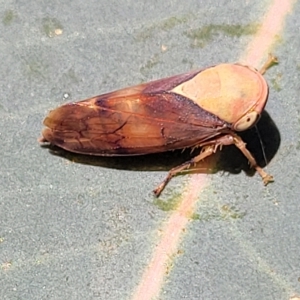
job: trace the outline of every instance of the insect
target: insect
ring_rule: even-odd
[[[238,64],[222,64],[195,71],[126,88],[81,101],[69,103],[52,110],[44,120],[44,127],[40,142],[47,142],[72,152],[91,155],[106,156],[129,156],[163,152],[178,149],[202,147],[200,154],[170,170],[166,178],[153,192],[158,197],[172,177],[214,153],[223,146],[234,144],[246,157],[262,178],[265,185],[273,181],[273,177],[265,172],[257,163],[255,159],[247,149],[246,145],[236,132],[247,130],[257,122],[265,106],[268,96],[268,86],[263,76],[265,70],[277,60],[271,55],[260,71],[249,66]]]

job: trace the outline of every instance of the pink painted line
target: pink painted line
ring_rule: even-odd
[[[137,300],[149,300],[159,298],[159,294],[165,277],[169,270],[173,259],[177,254],[179,245],[186,227],[199,199],[199,194],[207,183],[207,175],[195,174],[191,178],[187,187],[187,192],[183,194],[182,200],[176,211],[169,218],[161,232],[161,239],[154,251],[151,259],[142,277],[139,285],[133,295],[132,299]],[[274,0],[264,17],[260,29],[250,43],[240,61],[245,62],[249,65],[259,68],[260,62],[265,59],[277,40],[280,33],[284,26],[284,22],[287,15],[291,11],[294,0]]]
[[[262,21],[261,26],[259,30],[255,36],[249,44],[240,61],[248,65],[255,67],[259,69],[262,61],[267,59],[268,53],[277,54],[272,52],[275,50],[273,48],[276,43],[279,40],[280,36],[279,36],[284,27],[284,23],[287,16],[292,11],[293,5],[296,1],[294,0],[274,0],[269,9],[265,15]]]
[[[196,173],[189,182],[193,185],[198,187],[191,189],[189,186],[187,193],[174,213],[169,218],[161,232],[161,239],[154,251],[152,258],[150,262],[132,299],[137,300],[143,300],[158,299],[160,288],[163,282],[163,280],[168,271],[173,259],[177,256],[178,250],[178,246],[182,237],[182,235],[194,211],[194,207],[197,201],[199,191],[205,186],[207,177]]]

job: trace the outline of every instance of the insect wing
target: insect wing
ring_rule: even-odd
[[[44,140],[73,152],[96,155],[135,155],[160,152],[194,146],[205,140],[220,134],[220,128],[224,128],[224,121],[205,111],[191,100],[187,98],[169,91],[177,85],[196,75],[200,71],[196,71],[124,89],[82,101],[64,105],[50,112],[44,122],[45,128],[43,132]]]

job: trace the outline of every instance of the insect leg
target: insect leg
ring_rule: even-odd
[[[233,141],[235,145],[244,155],[248,160],[250,163],[251,167],[255,168],[258,173],[262,178],[264,185],[266,185],[269,183],[274,181],[273,176],[267,173],[260,167],[258,165],[255,159],[246,147],[246,145],[241,138],[237,135],[232,133]]]
[[[172,178],[173,177],[184,170],[189,168],[191,165],[196,163],[200,161],[214,153],[215,153],[216,149],[216,144],[211,144],[204,147],[203,146],[201,153],[190,160],[170,170],[167,176],[161,184],[153,191],[156,197],[158,197],[161,193],[167,184]]]
[[[230,132],[229,134],[222,136],[219,137],[219,138],[209,142],[200,144],[200,146],[203,146],[209,143],[214,143],[215,147],[215,152],[219,146],[220,148],[224,145],[228,145],[233,144],[241,151],[248,160],[252,168],[255,168],[258,174],[262,177],[264,185],[266,185],[269,183],[274,181],[273,176],[267,173],[260,167],[258,165],[254,157],[253,156],[246,147],[246,143],[244,143],[240,136],[239,136],[233,132]]]
[[[207,157],[216,152],[219,147],[221,148],[224,145],[229,145],[234,144],[244,155],[250,163],[251,167],[255,168],[255,169],[262,178],[264,185],[266,185],[271,182],[274,181],[273,176],[267,173],[260,167],[258,165],[255,159],[246,147],[246,145],[240,137],[231,131],[230,133],[215,139],[201,144],[199,146],[203,147],[201,153],[190,160],[182,164],[181,165],[170,170],[167,176],[164,180],[153,192],[158,197],[161,193],[170,180],[179,173],[188,168],[193,164],[197,163]]]

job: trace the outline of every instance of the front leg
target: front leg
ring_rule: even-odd
[[[262,178],[264,185],[266,185],[269,183],[274,181],[274,180],[273,176],[267,173],[260,167],[258,165],[255,159],[246,147],[246,145],[240,137],[236,134],[232,133],[233,142],[236,146],[244,155],[248,160],[249,161],[252,168],[255,168],[258,173]]]
[[[199,145],[202,149],[201,153],[190,160],[170,170],[167,176],[164,180],[154,191],[155,196],[159,196],[169,181],[175,176],[179,173],[188,168],[192,165],[197,163],[200,161],[216,152],[218,148],[223,148],[221,147],[233,144],[243,153],[250,163],[251,167],[255,168],[256,170],[262,178],[265,185],[273,181],[273,177],[267,173],[260,167],[258,165],[255,159],[246,147],[246,145],[243,141],[238,135],[233,132],[227,134],[214,139],[207,142],[201,143]]]

